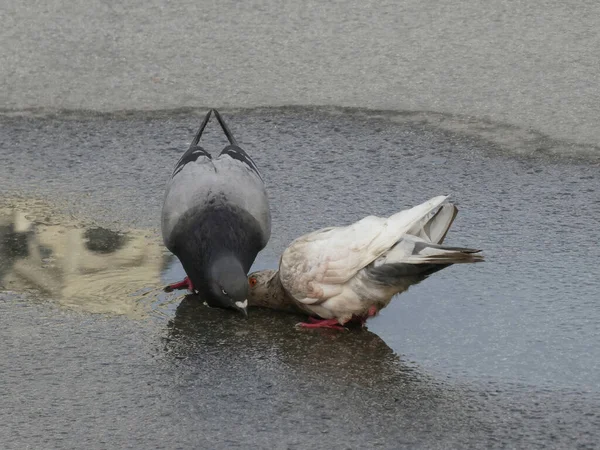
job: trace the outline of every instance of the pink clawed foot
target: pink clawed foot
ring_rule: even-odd
[[[171,292],[175,290],[182,289],[186,289],[192,292],[194,292],[194,287],[190,279],[186,276],[181,282],[176,283],[166,286],[164,289],[165,292]]]
[[[314,317],[310,316],[307,318],[307,322],[310,324],[314,324],[319,323],[324,319],[318,319]]]
[[[345,330],[346,328],[339,324],[338,320],[334,318],[335,319],[318,319],[313,317],[309,317],[307,323],[301,323],[297,324],[298,327],[305,328],[324,328],[340,330]]]

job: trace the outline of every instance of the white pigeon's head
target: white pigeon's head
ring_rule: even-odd
[[[248,283],[249,287],[248,298],[250,305],[261,305],[268,296],[270,290],[269,286],[270,282],[277,273],[275,270],[263,270],[251,273],[248,277]]]

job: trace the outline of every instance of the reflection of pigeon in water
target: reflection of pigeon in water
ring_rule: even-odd
[[[210,305],[241,310],[246,313],[248,285],[246,276],[257,254],[267,243],[270,236],[270,213],[265,188],[260,174],[254,162],[237,143],[227,126],[217,111],[212,109],[206,116],[189,148],[177,163],[167,187],[162,213],[162,233],[165,246],[180,259],[187,276],[183,282],[172,285],[167,289],[184,288],[199,292]],[[230,143],[217,158],[212,158],[198,143],[213,111]]]
[[[101,227],[93,227],[87,229],[83,235],[85,241],[85,245],[87,249],[93,252],[103,254],[110,254],[124,247],[128,239],[126,235],[122,233]]]
[[[298,238],[284,251],[280,263],[279,271],[266,270],[253,273],[249,278],[251,288],[249,300],[251,304],[261,304],[277,308],[290,303],[311,316],[310,321],[302,326],[309,328],[324,327],[337,328],[354,319],[362,323],[388,305],[394,295],[405,291],[412,285],[420,282],[433,273],[455,263],[470,263],[482,261],[483,257],[477,254],[479,250],[441,245],[458,211],[454,205],[445,202],[447,197],[439,196],[411,209],[402,211],[387,218],[369,216],[349,226],[326,228]]]
[[[338,382],[345,387],[353,383],[372,386],[377,384],[386,387],[381,393],[389,392],[390,382],[395,381],[395,389],[407,390],[405,394],[414,396],[415,383],[422,385],[427,379],[426,374],[404,364],[401,358],[377,335],[369,331],[356,330],[349,333],[330,333],[326,339],[313,333],[297,333],[293,326],[298,320],[298,316],[290,314],[278,314],[271,311],[254,308],[251,320],[241,324],[222,310],[205,307],[191,295],[187,295],[177,307],[174,316],[167,324],[168,335],[165,344],[171,357],[201,359],[204,365],[212,362],[211,358],[223,360],[245,358],[251,364],[257,360],[263,363],[267,359],[280,362],[272,365],[286,372],[291,369],[295,377],[315,377],[327,380],[327,384]],[[254,305],[249,301],[249,310]],[[407,381],[414,386],[406,386]]]
[[[20,216],[16,215],[14,219],[11,217],[11,223],[6,225],[0,225],[0,287],[4,278],[10,271],[15,261],[18,259],[27,257],[29,253],[29,240],[33,233],[31,223]]]

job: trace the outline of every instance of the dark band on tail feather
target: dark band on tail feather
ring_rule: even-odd
[[[216,116],[219,123],[230,144],[229,146],[226,146],[219,156],[226,155],[244,164],[252,171],[258,175],[262,181],[262,177],[256,165],[252,159],[238,144],[231,131],[222,117],[216,109],[211,109],[206,115],[201,124],[198,131],[188,149],[182,156],[177,163],[173,172],[172,177],[176,176],[189,162],[194,162],[200,157],[206,157],[212,160],[212,156],[208,152],[198,145],[204,130],[210,119],[212,112]]]
[[[421,251],[427,248],[431,248],[443,250],[456,252],[460,253],[473,254],[481,252],[481,250],[477,249],[458,247],[453,247],[426,242],[415,241],[414,245],[414,249],[413,254],[420,254]]]
[[[400,281],[405,284],[412,285],[422,281],[432,274],[447,267],[452,264],[420,264],[397,263],[393,264],[386,264],[378,266],[371,265],[366,268],[369,279],[376,283],[387,286],[396,286]]]
[[[241,162],[258,175],[262,181],[262,177],[256,165],[252,159],[238,144],[226,123],[220,114],[217,110],[213,110],[213,111],[231,145],[225,147],[219,156],[227,155],[236,160]]]
[[[194,162],[201,156],[212,159],[211,155],[201,147],[197,147],[190,152],[189,150],[181,157],[176,166],[173,172],[172,177],[173,177],[183,170],[183,169],[187,163]]]
[[[422,256],[423,262],[418,264],[412,263],[393,263],[377,265],[373,263],[366,268],[368,277],[376,283],[391,286],[416,284],[436,272],[454,264],[484,262],[483,256],[478,254],[480,250],[456,247],[448,247],[435,244],[416,242],[413,255],[419,254],[420,251],[426,248],[436,248],[448,251],[447,253],[441,252],[435,255],[426,256]]]
[[[172,176],[173,177],[179,173],[183,168],[187,164],[195,161],[201,156],[207,157],[211,160],[211,155],[201,147],[198,146],[199,141],[208,122],[213,111],[212,108],[206,115],[201,124],[195,136],[188,149],[181,157],[175,166]]]
[[[262,181],[262,177],[257,167],[254,162],[247,154],[243,149],[239,147],[234,145],[230,145],[223,150],[220,155],[227,155],[234,159],[243,163],[251,170],[256,173]]]

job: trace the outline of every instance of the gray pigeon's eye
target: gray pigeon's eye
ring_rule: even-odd
[[[227,292],[223,289],[221,289],[221,291],[223,295],[227,295]]]

